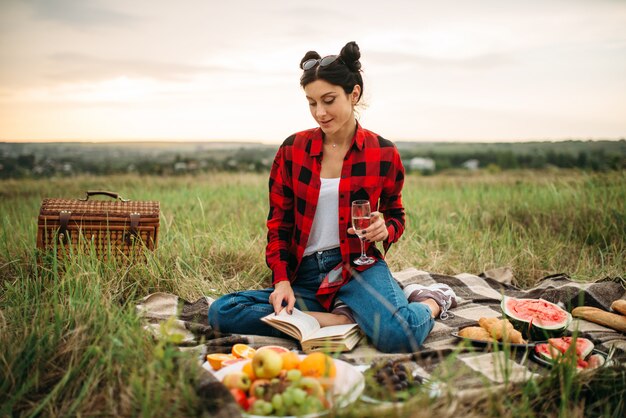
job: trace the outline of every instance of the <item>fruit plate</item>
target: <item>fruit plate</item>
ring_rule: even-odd
[[[485,348],[493,348],[494,345],[497,345],[498,349],[505,349],[505,347],[510,347],[511,349],[520,350],[518,349],[527,350],[535,347],[535,342],[530,342],[526,344],[505,343],[505,342],[491,340],[489,341],[468,338],[459,335],[458,332],[452,332],[452,336],[462,340],[470,342],[474,347]]]
[[[332,391],[333,402],[335,403],[334,408],[338,409],[343,408],[351,404],[359,398],[365,386],[365,380],[363,374],[354,366],[341,360],[334,359],[336,370],[336,375]],[[207,361],[202,367],[212,372],[220,382],[229,373],[241,371],[244,365],[248,361],[240,361],[222,368],[215,372]],[[303,416],[307,418],[318,417],[326,415],[331,411],[326,410],[319,413],[315,413]],[[244,412],[243,416],[252,418],[256,418],[258,415],[251,415]],[[302,360],[307,355],[298,355]]]
[[[546,367],[550,367],[550,368],[554,366],[555,362],[541,356],[536,353],[535,350],[532,350],[529,357],[534,361],[539,364]],[[612,360],[611,360],[606,352],[601,351],[594,348],[586,359],[588,360],[590,356],[595,354],[600,355],[604,360],[604,364],[599,367],[607,366],[612,364]],[[547,343],[547,341],[543,341],[542,343]],[[539,344],[541,342],[536,342]]]

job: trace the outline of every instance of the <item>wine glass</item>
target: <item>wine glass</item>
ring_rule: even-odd
[[[354,230],[360,241],[361,249],[361,256],[353,261],[355,265],[368,265],[374,263],[376,259],[366,256],[364,248],[364,234],[361,232],[370,225],[371,213],[370,204],[368,200],[356,200],[352,202],[351,210],[352,224]]]

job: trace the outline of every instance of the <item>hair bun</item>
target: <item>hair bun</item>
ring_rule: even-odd
[[[322,57],[315,51],[308,51],[301,60],[300,65],[300,69],[303,69],[303,63],[311,59],[319,59]]]
[[[360,49],[356,42],[352,41],[346,44],[342,49],[340,53],[340,56],[343,61],[350,70],[356,72],[361,69],[361,64],[359,60],[361,56]]]

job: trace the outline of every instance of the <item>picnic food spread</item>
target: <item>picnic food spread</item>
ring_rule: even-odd
[[[249,358],[239,357],[242,365],[241,370],[228,372],[222,380],[242,409],[250,414],[268,416],[303,415],[316,413],[330,408],[332,400],[328,394],[338,371],[333,358],[321,352],[315,352],[305,356],[300,356],[294,352],[278,346],[272,347],[262,347],[256,350],[239,346],[234,352],[235,356],[245,354]]]

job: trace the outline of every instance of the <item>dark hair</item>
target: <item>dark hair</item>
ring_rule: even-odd
[[[360,70],[362,65],[359,60],[361,55],[359,47],[353,40],[344,46],[341,51],[338,59],[329,65],[323,67],[318,64],[312,68],[303,72],[300,81],[301,86],[304,87],[310,83],[319,79],[324,80],[334,85],[341,86],[347,95],[353,91],[355,85],[359,85],[361,89],[361,93],[357,101],[361,99],[364,87]],[[322,57],[315,51],[308,51],[299,63],[302,70],[304,62],[311,59],[319,59]]]

